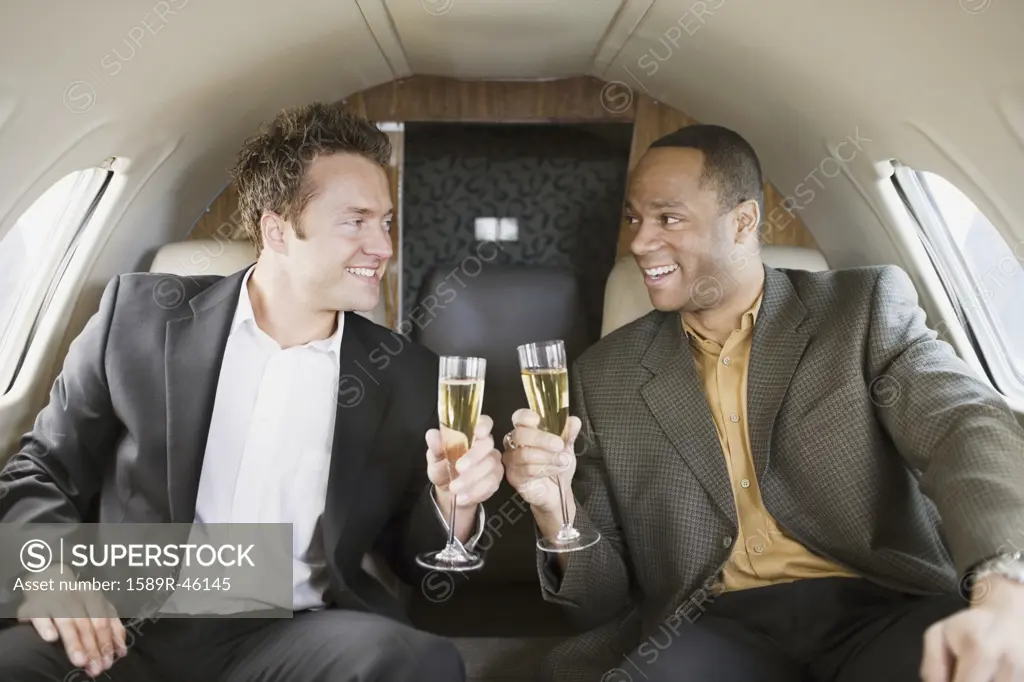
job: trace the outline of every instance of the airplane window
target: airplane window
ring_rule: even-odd
[[[922,226],[922,236],[936,260],[940,274],[955,294],[962,318],[966,322],[987,365],[994,383],[1005,393],[1024,396],[1024,315],[1020,315],[1020,303],[1024,298],[1024,240],[1010,244],[974,203],[962,192],[944,178],[931,172],[903,171],[901,188],[906,190],[909,179],[911,187],[907,197]]]
[[[6,391],[13,376],[13,369],[30,334],[30,329],[52,283],[61,270],[69,250],[106,185],[107,171],[95,167],[69,173],[40,195],[0,240],[0,394]]]

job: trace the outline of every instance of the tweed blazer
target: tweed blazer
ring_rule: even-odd
[[[878,584],[913,594],[953,593],[970,567],[1007,549],[1024,525],[1024,431],[1000,395],[986,384],[928,327],[909,276],[896,266],[867,267],[816,273],[765,268],[764,300],[754,328],[748,378],[748,413],[752,453],[764,503],[782,530],[812,550]],[[589,631],[554,650],[541,676],[556,680],[596,680],[665,621],[694,618],[707,606],[709,589],[732,552],[738,521],[724,456],[678,313],[652,312],[602,339],[581,356],[572,370],[572,410],[583,422],[572,489],[577,502],[577,527],[599,529],[603,540],[591,548],[571,554],[566,574],[559,576],[549,554],[537,557],[544,597],[565,607]]]

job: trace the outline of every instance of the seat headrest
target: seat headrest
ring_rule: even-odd
[[[245,268],[256,261],[256,252],[250,241],[243,240],[207,239],[195,239],[163,245],[156,253],[150,267],[149,272],[188,276],[201,276],[206,275],[227,276]],[[385,297],[382,292],[376,307],[373,311],[357,313],[378,324],[386,325]]]
[[[225,276],[235,273],[256,261],[255,249],[249,241],[241,241],[218,239],[197,239],[167,244],[158,250],[150,267],[150,272],[189,276],[215,275]]]
[[[609,276],[606,287],[601,334],[602,338],[612,331],[637,319],[653,309],[642,275],[632,254],[626,254],[618,259]],[[828,270],[828,265],[822,254],[815,249],[792,246],[770,246],[766,245],[761,247],[761,259],[767,265],[774,268],[819,271]]]

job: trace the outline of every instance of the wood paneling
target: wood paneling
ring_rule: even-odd
[[[238,201],[237,190],[233,184],[229,184],[207,209],[188,235],[188,239],[215,239],[246,240],[247,236],[242,226],[240,215],[238,211]]]
[[[660,103],[641,93],[636,93],[634,104],[636,113],[629,165],[631,172],[649,145],[662,136],[683,127],[697,122],[682,111]],[[764,184],[765,193],[762,237],[765,244],[802,246],[817,248],[815,241],[800,218],[785,208],[783,204],[784,198],[767,179]],[[632,235],[624,219],[619,238],[618,255],[628,254]]]
[[[342,101],[352,110],[373,121],[535,122],[633,121],[634,107],[631,96],[621,84],[609,83],[591,77],[580,77],[548,81],[464,81],[443,77],[416,76],[389,82],[350,96]]]

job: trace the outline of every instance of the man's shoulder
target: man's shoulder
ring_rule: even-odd
[[[225,277],[218,275],[185,276],[167,273],[133,272],[119,275],[115,277],[117,289],[117,305],[141,304],[154,307],[158,310],[172,311],[184,308],[188,310],[191,300]]]
[[[644,351],[649,345],[665,320],[667,316],[677,314],[653,310],[639,318],[609,333],[582,353],[577,360],[578,370],[587,372],[606,367],[612,364],[620,366],[630,364],[638,366]]]
[[[355,312],[347,312],[344,325],[351,325],[365,348],[371,366],[368,371],[385,373],[397,380],[408,379],[411,372],[417,380],[429,375],[431,383],[435,382],[438,363],[438,354],[421,344],[395,330],[379,324],[366,317]]]
[[[789,281],[797,295],[812,315],[827,315],[840,314],[850,307],[869,307],[878,295],[891,293],[902,295],[914,291],[908,276],[898,265],[881,265],[861,266],[813,272],[801,270],[779,270]]]

